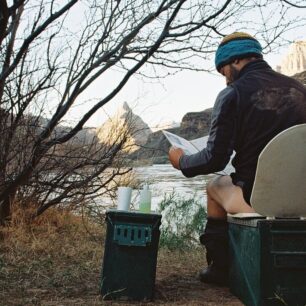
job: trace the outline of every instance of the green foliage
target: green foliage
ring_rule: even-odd
[[[204,205],[196,198],[180,198],[174,191],[170,194],[166,194],[163,200],[159,204],[159,210],[163,217],[162,221],[160,243],[161,246],[173,250],[178,249],[182,250],[197,247],[199,244],[198,240],[199,236],[203,231],[207,215]]]

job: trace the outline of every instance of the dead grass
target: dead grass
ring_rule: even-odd
[[[103,227],[99,226],[65,211],[50,210],[30,226],[26,221],[26,215],[15,216],[12,225],[0,230],[0,305],[58,305],[143,305],[146,303],[126,302],[108,302],[102,301],[99,292],[99,281],[103,255],[105,231]],[[171,252],[161,248],[159,252],[156,280],[156,297],[154,302],[145,305],[238,305],[243,305],[229,293],[228,289],[205,285],[197,281],[195,277],[197,271],[204,263],[202,250],[190,250],[186,252]]]

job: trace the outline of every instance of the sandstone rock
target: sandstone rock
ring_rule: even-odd
[[[288,53],[283,59],[281,63],[276,69],[277,71],[289,76],[302,72],[306,70],[306,41],[297,41],[290,46]]]
[[[122,106],[118,110],[114,116],[106,121],[101,127],[97,129],[96,133],[98,138],[101,143],[110,144],[118,142],[123,138],[121,137],[127,137],[127,141],[125,145],[125,151],[132,152],[138,149],[138,146],[144,145],[147,141],[150,134],[152,133],[149,127],[138,115],[134,114],[132,110],[125,101]]]

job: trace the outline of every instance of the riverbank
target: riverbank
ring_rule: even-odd
[[[107,305],[144,305],[145,303],[126,302],[116,303],[102,301],[99,292],[99,282],[104,246],[105,230],[104,226],[92,223],[86,219],[74,216],[67,212],[59,212],[51,210],[30,225],[22,222],[16,223],[7,228],[1,229],[0,258],[0,305],[6,306],[15,305]],[[160,248],[158,256],[158,262],[156,278],[156,297],[154,302],[145,305],[223,305],[234,306],[243,305],[229,293],[228,289],[203,284],[196,280],[195,275],[199,268],[205,265],[203,250],[197,248],[186,251],[171,250],[171,252],[165,248]]]

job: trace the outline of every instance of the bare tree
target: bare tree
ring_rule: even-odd
[[[88,162],[79,162],[68,169],[65,183],[58,178],[63,174],[59,172],[50,182],[41,179],[41,174],[46,172],[50,164],[56,164],[64,159],[57,155],[60,144],[66,144],[80,131],[91,116],[104,105],[112,100],[135,74],[150,77],[164,77],[171,71],[178,71],[182,69],[209,70],[208,60],[222,36],[236,30],[248,30],[261,36],[267,51],[276,47],[281,41],[282,34],[296,27],[304,25],[303,17],[290,19],[290,10],[302,7],[302,1],[220,0],[199,1],[195,0],[106,0],[102,1],[88,0],[12,0],[7,2],[0,0],[1,9],[0,38],[2,39],[0,53],[0,127],[1,131],[0,148],[0,218],[1,222],[10,216],[10,203],[28,195],[34,196],[33,190],[41,190],[58,179],[54,192],[40,201],[38,213],[69,198],[79,200],[77,190],[87,187],[91,177],[89,173],[80,184],[75,176],[76,169],[88,169]],[[84,100],[84,96],[90,91],[92,83],[100,83],[101,93],[96,102],[87,104],[87,109],[69,129],[62,133],[58,133],[59,126],[68,119],[76,104]],[[119,146],[114,145],[115,148],[91,148],[97,159],[101,151],[111,159],[117,154]],[[96,177],[106,171],[111,162],[108,161],[97,166]],[[27,125],[34,118],[49,117],[48,122],[43,125],[37,124]],[[74,151],[71,147],[66,155],[72,160]],[[112,87],[105,86],[107,78],[112,78]],[[165,70],[155,70],[162,66]]]
[[[50,207],[59,204],[63,207],[67,207],[75,209],[87,204],[91,205],[93,200],[106,195],[110,197],[114,196],[116,185],[109,183],[116,182],[121,176],[131,172],[131,167],[126,167],[124,151],[129,149],[127,143],[131,130],[127,125],[128,121],[125,126],[121,126],[120,133],[114,135],[115,131],[110,130],[111,137],[104,143],[98,142],[94,135],[89,141],[83,136],[79,137],[78,135],[71,141],[61,144],[56,145],[45,154],[27,182],[18,188],[15,199],[19,206],[28,208],[30,204],[35,216],[38,216]],[[16,169],[23,166],[23,160],[13,167]],[[23,149],[25,153],[30,142]],[[23,135],[24,140],[27,135]]]
[[[5,33],[8,21],[8,9],[7,5],[6,0],[0,0],[0,46],[5,34]]]

